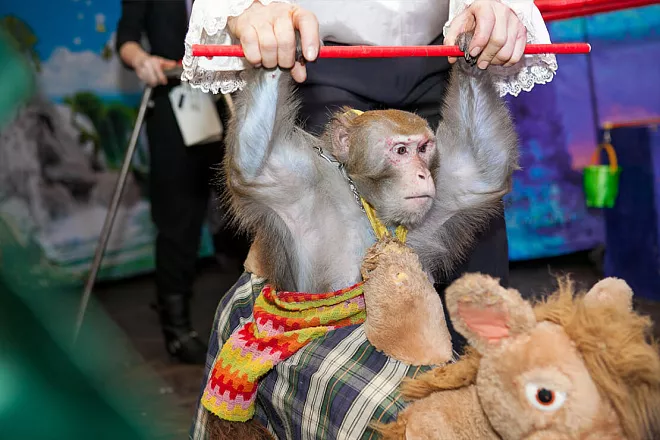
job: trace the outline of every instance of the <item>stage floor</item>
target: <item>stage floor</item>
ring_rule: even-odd
[[[96,289],[96,296],[145,360],[147,366],[155,370],[164,380],[167,386],[155,393],[171,394],[177,405],[167,417],[175,438],[186,438],[200,388],[203,367],[181,365],[171,361],[165,351],[155,312],[150,308],[154,295],[153,278],[149,275],[123,281],[100,284]],[[580,287],[588,288],[600,278],[600,274],[585,252],[556,258],[516,263],[511,264],[511,285],[528,297],[551,292],[555,288],[554,277],[569,273]],[[203,261],[200,266],[193,304],[193,320],[195,327],[203,338],[208,339],[216,306],[219,299],[237,279],[240,274],[237,270],[223,270],[213,261]],[[643,313],[651,315],[656,323],[655,334],[660,339],[660,303],[639,300],[635,306]]]

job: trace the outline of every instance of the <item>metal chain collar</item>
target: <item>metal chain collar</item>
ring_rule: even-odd
[[[344,165],[335,159],[331,157],[326,155],[321,147],[314,146],[318,153],[320,157],[324,159],[330,163],[336,165],[338,169],[342,174],[347,181],[352,192],[354,196],[356,202],[362,211],[362,212],[366,212],[361,200],[361,198],[357,190],[356,186],[346,171]]]

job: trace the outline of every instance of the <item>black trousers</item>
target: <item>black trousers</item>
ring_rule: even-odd
[[[390,108],[411,111],[428,120],[434,130],[441,119],[441,105],[448,81],[450,65],[445,57],[432,58],[368,59],[325,59],[307,65],[308,80],[299,86],[302,103],[300,114],[300,125],[314,134],[322,132],[332,113],[345,105],[364,111],[368,110]],[[503,286],[509,286],[508,244],[503,209],[500,215],[495,217],[487,228],[478,238],[478,242],[468,257],[449,278],[438,280],[436,288],[444,300],[444,288],[465,272],[480,272],[499,278]],[[445,305],[445,312],[456,351],[461,352],[466,340],[455,332],[447,315]],[[443,39],[441,35],[432,44],[442,44]]]
[[[174,115],[168,96],[169,91],[179,83],[175,81],[165,86],[160,86],[154,89],[153,104],[146,117],[146,128],[150,149],[150,178],[149,187],[151,207],[151,215],[157,231],[155,247],[155,272],[157,295],[161,297],[175,295],[191,295],[201,238],[201,230],[209,204],[212,183],[224,153],[224,143],[216,142],[186,147]],[[225,108],[218,107],[223,113]]]

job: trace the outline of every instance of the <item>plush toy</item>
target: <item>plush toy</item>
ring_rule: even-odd
[[[443,365],[452,360],[453,355],[451,339],[445,320],[441,299],[423,270],[417,255],[414,251],[395,238],[387,237],[382,239],[369,249],[363,261],[361,272],[364,281],[363,290],[366,308],[365,334],[370,343],[379,350],[392,358],[410,365]]]
[[[538,440],[611,440],[615,439],[638,440],[660,438],[660,357],[657,345],[649,340],[651,320],[635,313],[632,308],[632,291],[624,281],[612,277],[599,281],[586,295],[576,294],[570,279],[561,279],[557,292],[535,306],[524,300],[516,290],[502,288],[496,279],[480,274],[467,274],[456,281],[445,291],[448,311],[456,329],[467,338],[470,345],[466,353],[458,362],[436,368],[402,384],[402,394],[414,401],[399,414],[396,422],[377,427],[386,439],[429,440],[531,439]]]

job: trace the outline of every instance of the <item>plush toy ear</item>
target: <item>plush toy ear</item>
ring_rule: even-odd
[[[332,117],[329,128],[332,140],[333,154],[340,162],[345,163],[347,162],[350,148],[349,133],[355,118],[362,114],[361,111],[348,107],[344,107]]]
[[[628,284],[624,280],[612,277],[608,277],[595,284],[584,297],[584,302],[586,306],[595,305],[593,306],[608,304],[613,306],[622,311],[631,311],[633,306],[632,302],[633,292]]]
[[[464,336],[473,347],[482,354],[491,346],[509,337],[527,332],[533,328],[536,322],[531,305],[520,297],[519,292],[513,289],[505,289],[499,284],[499,280],[486,275],[477,273],[464,275],[452,283],[445,291],[447,307],[452,323],[457,331]]]

